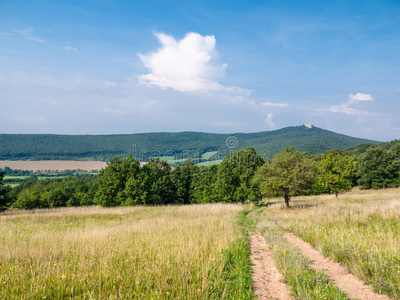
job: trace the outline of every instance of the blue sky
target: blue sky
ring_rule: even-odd
[[[250,132],[270,130],[310,123],[322,128],[354,136],[384,141],[400,138],[400,1],[129,1],[20,1],[0,0],[0,133],[15,133],[108,134],[165,131]]]

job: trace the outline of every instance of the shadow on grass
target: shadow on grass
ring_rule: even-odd
[[[316,207],[326,204],[323,202],[321,202],[317,200],[294,200],[296,201],[291,201],[291,208],[294,209],[300,209]]]
[[[260,201],[258,202],[254,202],[254,203],[257,207],[264,208],[268,207],[277,203],[278,202],[271,202],[269,201],[266,203]]]

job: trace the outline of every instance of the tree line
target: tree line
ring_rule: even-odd
[[[364,152],[358,152],[347,154],[340,150],[329,151],[323,154],[312,155],[307,152],[300,152],[291,147],[276,155],[271,159],[263,160],[253,148],[249,147],[233,153],[229,158],[225,158],[220,164],[207,167],[194,165],[189,159],[183,165],[173,168],[166,162],[154,157],[144,165],[130,156],[122,159],[117,156],[110,160],[97,176],[39,180],[34,178],[12,189],[2,183],[4,173],[0,173],[0,206],[4,209],[8,207],[29,209],[50,207],[95,205],[109,206],[183,204],[221,202],[243,202],[247,200],[257,202],[266,197],[282,197],[288,207],[292,196],[328,193],[337,194],[358,185],[362,189],[394,187],[400,185],[400,143],[395,143],[388,149],[377,146],[366,148]]]

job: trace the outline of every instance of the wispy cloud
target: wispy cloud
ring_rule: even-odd
[[[263,102],[259,104],[264,107],[279,107],[277,108],[289,107],[289,105],[285,103],[279,103],[267,102]]]
[[[26,29],[22,30],[15,30],[13,31],[19,34],[25,38],[29,40],[31,40],[37,42],[43,42],[46,40],[37,37],[34,33],[35,33],[35,29],[32,27],[27,27]]]
[[[371,114],[370,112],[359,109],[355,107],[361,102],[370,101],[374,101],[373,97],[369,94],[360,93],[352,94],[352,92],[349,96],[349,101],[345,102],[340,105],[334,105],[332,106],[328,109],[326,110],[336,113],[341,113],[351,115],[367,115]]]
[[[215,48],[216,44],[216,40],[213,35],[207,36],[203,36],[197,33],[190,32],[182,39],[177,41],[174,37],[161,33],[155,34],[162,46],[155,52],[144,55],[138,54],[145,67],[149,69],[151,73],[142,75],[139,78],[140,82],[147,85],[156,86],[163,88],[171,88],[177,91],[192,92],[221,92],[231,94],[243,94],[248,96],[249,91],[238,87],[232,87],[224,86],[216,81],[225,76],[227,64],[218,62],[218,53]]]
[[[68,51],[78,51],[78,49],[70,46],[65,46],[64,49]]]

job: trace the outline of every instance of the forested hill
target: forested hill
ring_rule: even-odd
[[[253,133],[220,134],[196,132],[162,133],[148,133],[117,135],[63,135],[41,134],[0,134],[0,160],[48,160],[52,159],[67,160],[107,160],[116,155],[125,156],[131,154],[137,159],[145,161],[150,157],[167,157],[175,160],[191,158],[196,158],[200,161],[218,160],[232,152],[251,145],[264,157],[270,157],[288,147],[293,146],[300,151],[308,151],[313,154],[325,152],[330,149],[343,149],[361,144],[370,143],[376,144],[376,141],[355,138],[314,127],[310,128],[303,126],[289,127],[273,131],[268,131]]]

